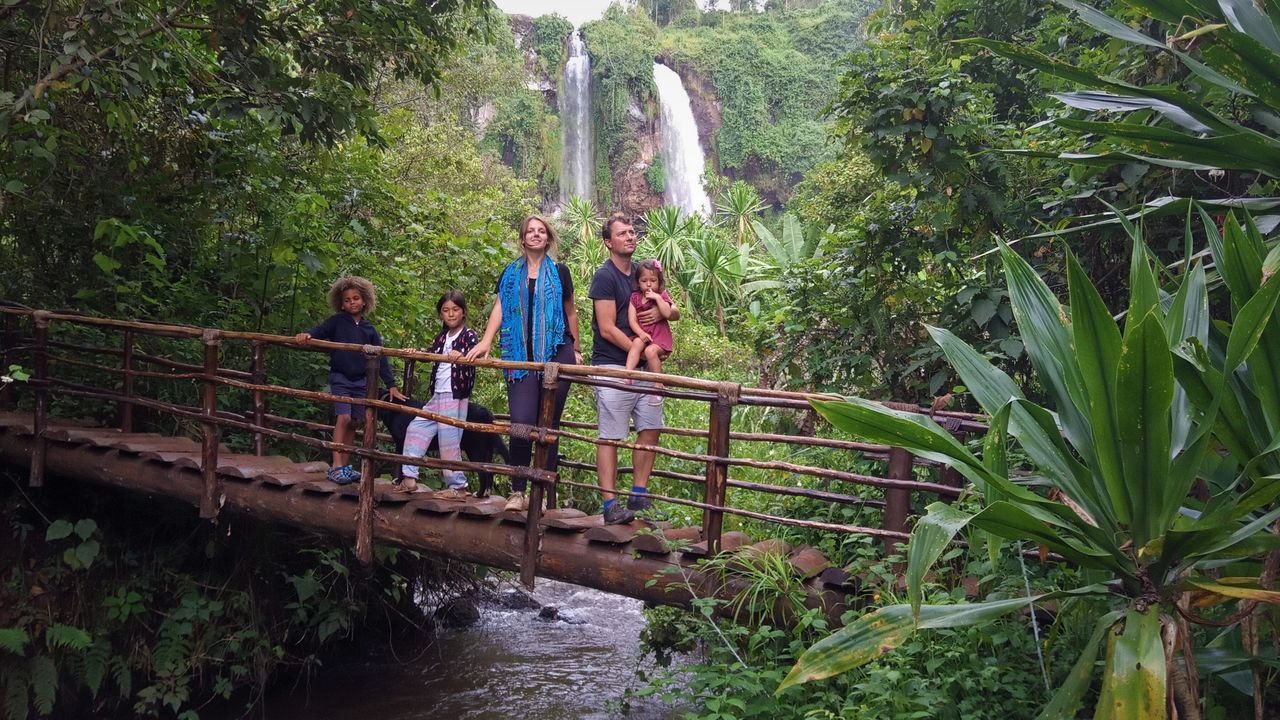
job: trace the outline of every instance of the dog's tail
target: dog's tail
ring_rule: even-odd
[[[506,443],[501,436],[495,435],[494,438],[494,452],[502,458],[504,464],[511,465],[511,457],[509,449]]]

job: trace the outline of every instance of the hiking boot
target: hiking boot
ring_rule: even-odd
[[[635,519],[635,513],[630,509],[624,506],[620,503],[616,502],[603,512],[604,524],[608,525],[629,523]]]
[[[646,495],[633,495],[628,497],[627,502],[627,508],[637,513],[650,510],[654,502]]]
[[[346,485],[351,483],[355,480],[353,473],[358,477],[359,473],[354,473],[350,465],[335,467],[327,471],[326,478],[338,485]]]
[[[509,497],[505,507],[505,511],[511,511],[522,512],[528,510],[528,500],[524,493],[520,491],[514,491]]]
[[[465,487],[460,488],[448,488],[433,494],[432,499],[464,501],[470,496]]]

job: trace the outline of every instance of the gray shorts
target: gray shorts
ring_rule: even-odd
[[[366,399],[366,382],[365,378],[353,379],[336,372],[331,372],[329,376],[330,390],[332,395],[363,399]],[[365,407],[339,401],[334,401],[335,416],[349,415],[362,422],[365,414]]]
[[[624,439],[630,434],[630,423],[634,420],[636,432],[664,428],[664,404],[649,401],[654,396],[611,388],[595,387],[594,391],[596,399],[598,415],[598,436],[603,439],[619,440]],[[621,365],[600,365],[607,368],[626,369]],[[638,382],[637,386],[652,385],[652,383]],[[613,380],[617,378],[603,378]]]

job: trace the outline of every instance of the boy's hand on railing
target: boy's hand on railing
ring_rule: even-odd
[[[389,396],[392,400],[399,401],[404,401],[408,399],[404,394],[395,387],[391,387],[388,392]]]
[[[305,332],[301,332],[294,336],[295,341],[304,342],[309,341],[312,337],[309,333]]]

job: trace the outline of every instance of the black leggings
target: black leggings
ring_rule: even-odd
[[[538,419],[542,378],[542,373],[530,372],[523,377],[507,385],[510,419],[512,424],[536,425]],[[511,437],[511,464],[518,467],[531,465],[534,444],[530,440]],[[571,385],[567,379],[562,379],[557,384],[554,410],[551,427],[558,430]],[[565,365],[576,364],[572,344],[566,343],[559,347],[553,361]],[[555,472],[558,467],[558,441],[551,446],[546,469]],[[525,492],[527,482],[522,478],[512,478],[512,491]]]

